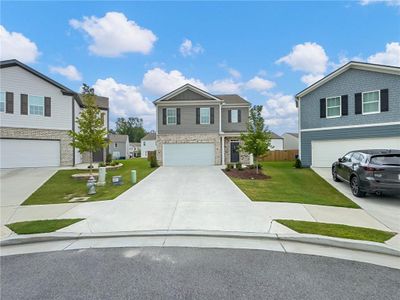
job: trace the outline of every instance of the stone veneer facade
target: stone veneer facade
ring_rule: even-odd
[[[0,127],[0,138],[26,139],[41,140],[56,140],[60,141],[60,166],[73,166],[73,148],[70,144],[72,140],[68,134],[67,130],[40,129],[32,128],[22,128],[4,127]],[[26,150],[29,151],[29,149]]]
[[[225,160],[225,164],[231,163],[230,159],[231,153],[230,142],[233,141],[239,141],[240,144],[244,143],[239,139],[241,138],[238,137],[224,137],[224,150]],[[239,162],[245,165],[249,165],[251,163],[250,160],[250,156],[249,154],[242,151],[240,151],[239,154]]]

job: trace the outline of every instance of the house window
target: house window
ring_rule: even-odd
[[[106,122],[105,120],[106,114],[103,112],[101,112],[101,117],[102,125],[104,126]]]
[[[330,97],[332,98],[327,98],[327,102],[326,109],[327,109],[326,114],[327,118],[331,118],[340,117],[341,115],[341,97]]]
[[[144,146],[146,146],[146,142],[144,140],[143,145]]]
[[[28,100],[29,102],[29,114],[32,115],[38,115],[43,116],[44,114],[44,97],[42,96],[32,96],[30,95]]]
[[[362,114],[366,114],[379,113],[380,111],[380,92],[378,91],[371,91],[373,92],[368,92],[362,93]]]
[[[118,148],[118,144],[116,143],[114,143],[114,148]]]
[[[167,125],[176,125],[176,108],[167,108]]]
[[[238,123],[238,110],[236,109],[232,110],[231,111],[231,123]]]
[[[0,92],[0,112],[4,112],[5,110],[5,101],[6,95],[5,97],[5,92]]]
[[[200,124],[210,124],[210,108],[206,108],[202,107],[204,108],[200,108]]]

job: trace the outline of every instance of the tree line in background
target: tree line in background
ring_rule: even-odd
[[[129,139],[129,142],[140,142],[140,141],[147,133],[143,126],[143,119],[136,117],[130,117],[126,119],[124,118],[118,118],[116,122],[116,129],[114,130],[110,130],[111,133],[117,134],[128,135]]]

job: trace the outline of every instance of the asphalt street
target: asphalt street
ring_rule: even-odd
[[[400,271],[375,265],[324,257],[255,250],[247,250],[162,247],[158,248],[118,248],[77,250],[8,256],[1,257],[1,299],[181,299],[381,299],[400,299]]]

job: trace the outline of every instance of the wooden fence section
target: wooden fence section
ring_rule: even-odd
[[[295,160],[296,155],[298,155],[298,150],[274,150],[276,151],[271,151],[266,155],[261,157],[260,156],[258,160],[261,161],[290,161]]]

